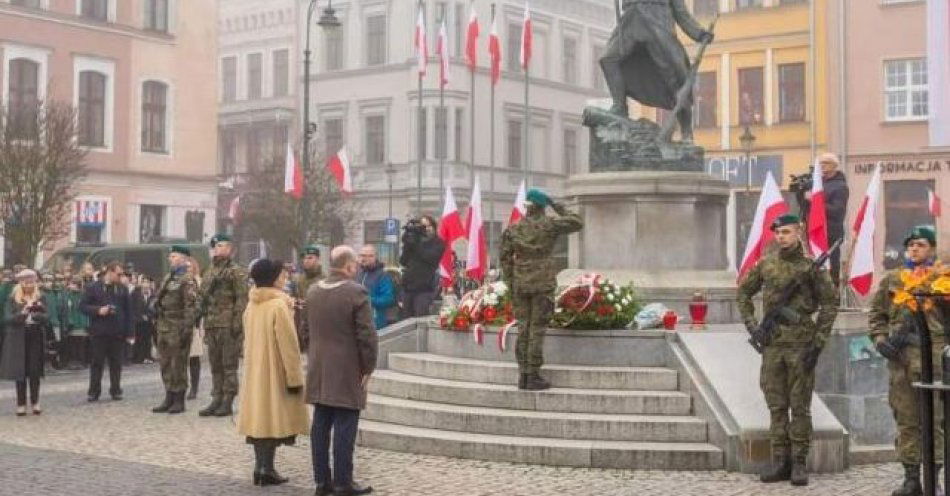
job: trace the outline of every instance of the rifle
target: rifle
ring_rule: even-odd
[[[750,332],[750,337],[748,341],[757,352],[762,354],[767,346],[770,345],[777,327],[784,315],[788,304],[802,283],[801,278],[797,278],[784,287],[776,305],[764,315],[758,327]],[[812,270],[816,270],[824,266],[832,254],[840,247],[842,240],[838,239],[830,248],[815,259],[812,266]]]
[[[699,49],[691,67],[683,84],[676,94],[676,102],[670,114],[671,118],[665,121],[657,137],[657,141],[667,143],[671,141],[677,114],[686,106],[686,102],[691,95],[703,56],[710,42],[709,40],[705,40],[700,43]],[[714,33],[715,26],[719,18],[719,13],[712,22],[707,31],[710,33]]]

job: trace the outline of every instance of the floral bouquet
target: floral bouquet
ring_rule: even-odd
[[[946,301],[950,301],[950,267],[939,262],[930,267],[918,267],[914,269],[902,269],[899,274],[902,286],[894,291],[893,300],[894,305],[907,308],[913,311],[918,311],[918,301],[915,295],[919,294],[938,295],[947,295],[942,298]],[[924,301],[924,310],[930,310],[934,304],[934,300],[927,297]]]
[[[572,329],[589,330],[623,329],[632,321],[642,305],[635,293],[632,285],[620,286],[599,274],[586,274],[579,277],[571,284],[561,290],[556,301],[555,315],[552,320],[552,326]]]
[[[442,309],[439,322],[440,326],[445,329],[466,332],[473,330],[473,326],[480,327],[484,326],[505,325],[514,320],[510,292],[503,280],[483,285],[483,286],[464,295],[457,306],[450,306]]]

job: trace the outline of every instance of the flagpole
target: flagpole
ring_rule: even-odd
[[[524,104],[525,118],[525,130],[523,140],[524,152],[523,150],[524,162],[524,168],[523,177],[527,187],[529,187],[530,166],[529,163],[530,157],[529,153],[530,145],[530,126],[531,116],[529,104],[529,92],[530,82],[529,71],[530,63],[524,68],[525,82]]]
[[[492,200],[490,202],[490,218],[493,222],[495,218],[495,156],[495,83],[492,79],[491,69],[489,70],[490,88],[490,147],[489,170],[489,196]],[[490,226],[488,231],[489,253],[489,260],[494,256],[494,240],[493,231]],[[492,26],[494,26],[496,11],[496,5],[492,3],[491,10]],[[474,116],[473,123],[472,136],[474,136]],[[472,148],[472,155],[474,158],[474,142]],[[474,90],[473,92],[473,103],[474,101]],[[473,73],[473,82],[474,80],[474,71]],[[472,166],[474,169],[474,161]],[[473,179],[472,184],[475,184]],[[474,109],[474,103],[472,108]]]
[[[444,82],[440,80],[439,106],[444,125],[437,139],[445,138],[439,157],[439,178],[440,200],[440,205],[444,203],[445,190],[444,183],[444,176],[445,156],[447,153],[448,139],[447,132],[448,116],[446,112],[444,100]]]
[[[422,129],[423,107],[422,103],[423,93],[423,75],[417,68],[418,82],[418,104],[416,125],[417,131],[417,204],[416,211],[418,216],[422,216],[422,159],[425,151],[420,146],[422,143]],[[427,57],[420,45],[417,49],[417,57]],[[418,6],[421,12],[424,8],[424,0],[420,0]],[[428,33],[423,33],[424,37]]]

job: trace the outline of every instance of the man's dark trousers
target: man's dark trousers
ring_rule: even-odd
[[[90,381],[88,395],[95,398],[99,397],[101,393],[101,383],[104,365],[108,361],[110,380],[110,394],[113,396],[121,394],[121,374],[123,358],[125,347],[125,341],[121,336],[104,335],[90,337],[91,358],[90,375]]]
[[[315,483],[319,484],[332,485],[336,487],[346,487],[352,484],[353,466],[353,456],[358,428],[360,410],[334,407],[316,404],[313,419],[311,431],[311,444]],[[334,463],[332,477],[329,464],[329,454],[331,429],[333,434],[333,459]]]

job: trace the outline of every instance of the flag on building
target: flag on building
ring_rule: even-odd
[[[491,31],[489,37],[489,42],[490,66],[491,80],[493,85],[497,84],[500,78],[501,72],[501,44],[497,29],[497,22],[495,17],[493,17]]]
[[[107,202],[99,200],[77,200],[76,203],[77,212],[76,221],[80,226],[103,226],[106,222],[106,218]]]
[[[288,141],[286,154],[285,165],[284,192],[290,194],[293,198],[298,199],[302,198],[303,194],[303,172],[298,161],[297,161],[290,143]]]
[[[469,278],[480,281],[484,279],[487,269],[487,249],[483,223],[481,195],[478,177],[476,176],[473,188],[472,195],[467,217],[468,247],[466,270],[466,274]]]
[[[239,223],[240,211],[240,195],[236,195],[231,201],[229,205],[228,213],[228,217],[231,219],[233,224],[236,225]]]
[[[874,239],[876,224],[877,207],[878,203],[881,179],[881,165],[879,162],[876,167],[866,193],[856,216],[854,227],[855,233],[855,244],[852,257],[849,276],[849,283],[858,294],[866,296],[870,293],[873,282],[874,264]]]
[[[812,176],[812,185],[810,203],[808,217],[806,220],[808,241],[811,252],[816,257],[828,250],[829,246],[826,215],[825,193],[823,189],[823,180],[822,169],[817,163],[813,169]]]
[[[533,42],[533,35],[529,4],[526,1],[522,31],[522,35],[520,51],[520,62],[523,69],[527,70],[529,66],[532,54]]]
[[[446,27],[444,19],[443,20],[439,32],[437,46],[437,50],[440,61],[440,88],[444,88],[449,82],[450,60]]]
[[[526,216],[526,188],[525,181],[522,179],[509,219],[509,226],[516,223]]]
[[[742,279],[756,264],[762,258],[768,243],[774,239],[774,234],[770,228],[773,221],[789,211],[788,207],[771,173],[768,171],[755,213],[743,256],[739,266],[738,280]]]
[[[334,155],[330,157],[327,164],[327,168],[334,178],[340,191],[345,194],[349,194],[353,192],[351,171],[349,160],[344,146]]]
[[[928,0],[927,11],[927,61],[928,75],[929,123],[930,147],[950,146],[950,0]]]
[[[466,232],[461,223],[461,218],[451,187],[446,186],[445,201],[442,215],[438,229],[438,235],[443,242],[445,247],[439,266],[440,280],[443,287],[449,287],[453,283],[454,275],[454,261],[455,255],[453,246],[456,240],[465,238]]]
[[[929,212],[932,217],[937,218],[941,217],[942,211],[941,199],[936,194],[933,190],[928,189],[928,208]]]
[[[420,2],[415,32],[415,43],[417,63],[417,70],[420,77],[425,75],[426,71],[428,55],[428,50],[426,38],[426,33],[424,15],[424,10],[422,5]]]
[[[470,17],[466,33],[466,39],[465,52],[466,62],[471,72],[475,72],[477,65],[477,43],[480,32],[480,28],[474,3],[473,3],[471,7]]]

